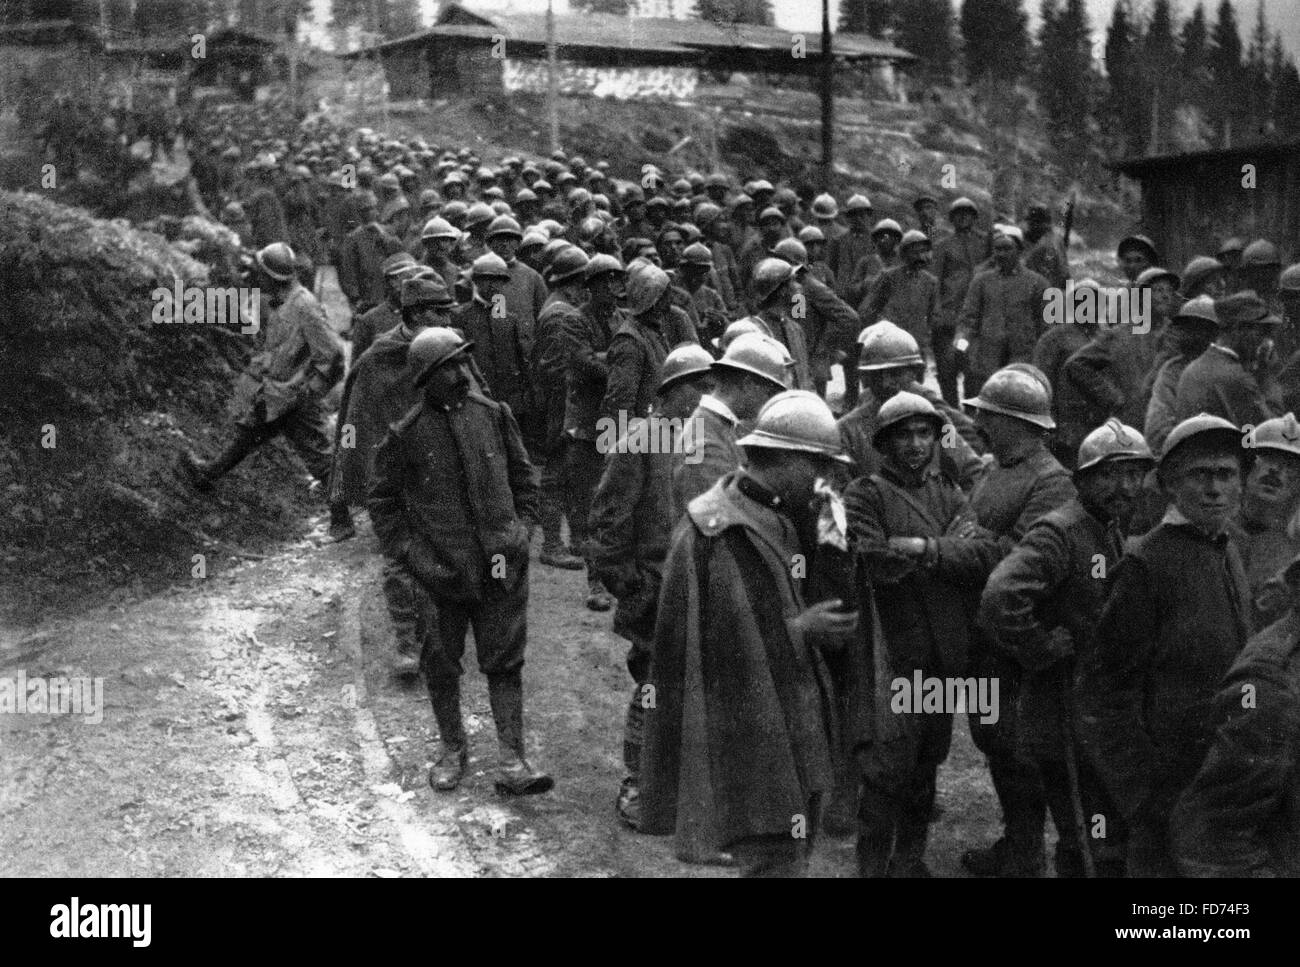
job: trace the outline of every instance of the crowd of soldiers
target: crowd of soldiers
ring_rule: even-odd
[[[462,783],[469,758],[458,684],[470,625],[496,725],[502,794],[545,793],[554,780],[525,756],[522,687],[530,561],[587,572],[586,608],[613,611],[631,679],[616,816],[642,833],[673,834],[683,861],[737,865],[745,875],[802,873],[818,834],[853,835],[862,876],[929,876],[925,850],[955,712],[963,707],[1001,807],[1002,836],[961,858],[975,875],[1043,876],[1047,815],[1057,831],[1057,876],[1296,875],[1300,698],[1300,423],[1300,265],[1285,269],[1272,242],[1232,239],[1175,273],[1141,234],[1119,242],[1116,287],[1071,278],[1066,247],[1045,205],[1030,206],[1022,226],[957,197],[940,228],[938,199],[917,198],[909,227],[876,215],[866,196],[835,197],[697,171],[675,178],[648,164],[625,181],[577,156],[487,163],[471,152],[316,125],[280,127],[269,114],[239,123],[219,115],[193,125],[201,191],[250,249],[270,320],[237,395],[239,415],[228,446],[213,460],[185,456],[181,469],[202,490],[275,435],[291,442],[329,498],[332,534],[351,537],[353,508],[367,508],[384,556],[383,589],[395,631],[394,672],[424,676],[441,740],[429,783],[444,792]],[[351,358],[332,435],[323,403],[341,374],[343,350],[312,290],[335,278],[351,308]],[[1066,285],[1112,308],[1047,324],[1044,305]],[[833,366],[843,367],[845,391],[826,401]]]

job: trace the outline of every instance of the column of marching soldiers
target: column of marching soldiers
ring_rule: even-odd
[[[1002,836],[961,856],[976,875],[1042,876],[1048,814],[1057,832],[1056,875],[1297,874],[1300,727],[1300,516],[1300,265],[1283,270],[1273,243],[1232,239],[1174,273],[1140,234],[1118,244],[1119,293],[1150,299],[1150,326],[1085,312],[1061,325],[1044,324],[1044,293],[1066,285],[1069,262],[1046,206],[1030,206],[1023,228],[956,198],[940,228],[937,199],[918,198],[913,229],[875,216],[866,196],[807,198],[759,179],[738,187],[722,172],[670,179],[652,165],[621,179],[560,152],[539,164],[506,157],[493,169],[471,153],[319,125],[304,128],[221,115],[197,126],[199,187],[245,243],[271,318],[240,387],[230,444],[211,461],[185,455],[180,468],[203,491],[263,442],[283,434],[328,492],[334,536],[352,535],[351,508],[366,506],[384,554],[383,589],[396,634],[395,672],[424,675],[441,739],[430,785],[451,791],[464,779],[469,753],[458,691],[467,629],[471,626],[499,740],[498,792],[545,793],[554,781],[525,756],[522,687],[531,544],[540,528],[540,564],[587,571],[587,608],[614,611],[631,678],[616,815],[634,830],[674,835],[684,861],[736,865],[749,875],[803,873],[818,834],[855,835],[862,876],[926,876],[925,848],[960,688],[1001,809]],[[352,309],[351,356],[333,441],[323,411],[340,348],[311,289],[335,278]],[[824,398],[834,364],[847,374],[837,417]],[[996,708],[969,705],[990,684]]]

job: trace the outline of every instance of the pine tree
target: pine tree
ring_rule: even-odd
[[[1147,120],[1148,152],[1157,153],[1168,143],[1177,104],[1176,73],[1179,53],[1174,38],[1174,29],[1169,0],[1154,0],[1151,17],[1142,40],[1140,62],[1141,77],[1139,82],[1141,106]]]
[[[1092,91],[1091,32],[1082,0],[1042,0],[1041,12],[1042,20],[1034,76],[1041,104],[1046,114],[1052,139],[1066,157],[1079,158],[1087,140]]]
[[[1112,132],[1110,138],[1113,149],[1127,155],[1143,153],[1149,116],[1141,92],[1142,75],[1140,60],[1141,34],[1128,0],[1116,0],[1104,47],[1104,60],[1106,75],[1105,95],[1102,100],[1103,131]]]
[[[1242,44],[1238,30],[1235,12],[1229,0],[1221,0],[1212,31],[1208,59],[1212,88],[1211,95],[1212,117],[1217,130],[1221,147],[1227,147],[1241,136],[1240,116],[1242,103],[1246,96],[1245,68],[1242,63]]]
[[[901,18],[894,39],[898,45],[920,59],[920,71],[927,80],[935,83],[948,84],[951,79],[953,54],[952,11],[949,0],[903,0],[900,10]]]
[[[1019,0],[965,0],[961,9],[959,21],[963,45],[964,61],[969,81],[1012,81],[1024,73],[1029,49],[1027,18]]]
[[[1300,137],[1300,71],[1291,57],[1284,55],[1280,35],[1275,36],[1273,85],[1275,94],[1273,115],[1278,138],[1290,139]]]
[[[1243,118],[1248,126],[1248,139],[1253,140],[1266,138],[1270,133],[1272,108],[1272,75],[1270,59],[1270,36],[1262,0],[1259,0],[1255,25],[1245,60],[1246,99],[1242,107]]]
[[[1180,35],[1178,77],[1181,87],[1181,100],[1197,109],[1203,114],[1208,114],[1209,106],[1208,30],[1203,3],[1197,3],[1190,17],[1184,24]]]
[[[899,25],[899,0],[841,0],[838,29],[845,32],[862,33],[881,38]],[[949,21],[951,18],[951,9],[949,9]]]

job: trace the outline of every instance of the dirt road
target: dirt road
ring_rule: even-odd
[[[625,644],[608,631],[609,617],[584,610],[582,575],[533,565],[526,721],[531,755],[557,776],[551,795],[504,801],[491,790],[495,743],[483,678],[474,669],[466,675],[466,708],[472,755],[469,780],[454,794],[433,793],[426,782],[437,738],[423,687],[403,688],[390,679],[384,657],[391,646],[373,538],[365,526],[357,540],[321,546],[314,537],[163,594],[87,611],[0,651],[0,678],[83,677],[102,679],[103,717],[58,714],[0,714],[0,871],[16,875],[338,876],[726,876],[728,871],[687,866],[673,858],[671,838],[644,837],[625,830],[614,819],[612,804],[621,774],[621,727],[626,690]],[[990,835],[996,807],[980,762],[960,724],[953,755],[941,776],[942,816],[929,855],[936,875],[959,875],[959,850]],[[852,841],[822,840],[813,867],[823,877],[853,874]]]

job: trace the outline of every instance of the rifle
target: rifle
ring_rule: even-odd
[[[1076,755],[1076,738],[1075,727],[1076,707],[1073,689],[1074,671],[1074,661],[1065,662],[1064,674],[1063,699],[1061,710],[1067,775],[1075,829],[1081,851],[1085,878],[1094,878],[1096,874],[1089,838],[1089,828],[1082,801],[1078,762]]]

